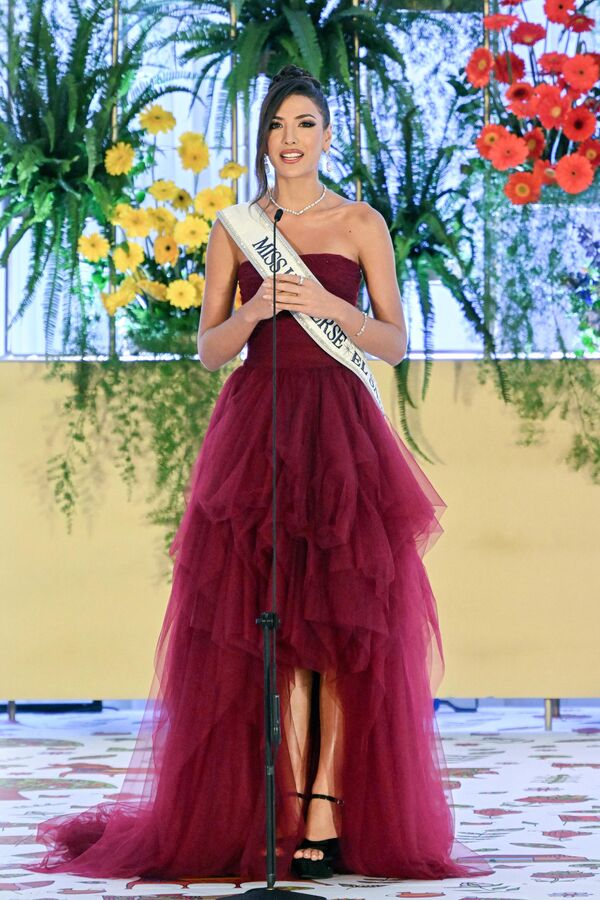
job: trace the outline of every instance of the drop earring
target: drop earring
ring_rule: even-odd
[[[326,151],[325,149],[325,163],[324,167],[325,171],[328,175],[331,175],[332,169],[330,157],[330,152],[328,148]]]
[[[265,152],[264,157],[264,166],[267,177],[271,174],[271,167],[269,158],[267,154]]]

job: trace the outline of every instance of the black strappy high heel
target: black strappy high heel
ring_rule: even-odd
[[[334,874],[334,866],[339,855],[339,837],[332,838],[321,840],[310,840],[305,837],[296,849],[313,849],[320,850],[323,854],[322,859],[314,860],[302,857],[298,858],[292,857],[291,870],[300,878],[329,878]],[[331,795],[327,795],[319,793],[314,793],[307,795],[309,799],[315,798],[324,799],[343,806],[344,801]]]

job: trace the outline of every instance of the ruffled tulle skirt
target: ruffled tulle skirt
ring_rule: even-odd
[[[436,605],[421,557],[439,535],[444,503],[354,373],[339,364],[277,370],[277,610],[281,623],[277,633],[277,676],[283,733],[276,764],[277,878],[289,878],[291,857],[304,834],[304,811],[291,765],[300,741],[290,702],[295,667],[313,670],[316,689],[325,672],[342,712],[343,730],[336,753],[343,807],[340,841],[343,870],[355,874],[425,879],[490,874],[489,865],[456,841],[442,746],[433,717],[432,696],[444,669]],[[132,758],[120,795],[85,812],[56,817],[38,825],[38,839],[48,846],[43,860],[29,869],[111,877],[165,877],[237,875],[252,880],[265,879],[265,823],[262,632],[255,620],[272,602],[272,373],[269,367],[244,365],[231,373],[220,394],[186,490],[186,508],[171,548],[174,565],[172,589],[156,651],[155,676]],[[318,690],[314,690],[306,789],[310,789],[319,754]]]

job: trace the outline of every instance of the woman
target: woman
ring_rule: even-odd
[[[329,877],[335,870],[381,876],[430,879],[491,873],[489,865],[454,841],[452,815],[440,775],[444,762],[432,710],[432,694],[444,669],[435,601],[420,558],[441,532],[438,519],[445,506],[383,414],[363,354],[368,352],[396,365],[406,352],[406,328],[395,273],[393,248],[384,219],[366,203],[349,201],[319,183],[319,158],[332,142],[329,110],[318,81],[296,66],[286,66],[272,81],[259,116],[256,170],[259,186],[252,216],[247,203],[222,211],[211,232],[206,255],[206,286],[198,338],[199,358],[208,369],[217,370],[248,344],[248,358],[229,376],[218,399],[186,493],[186,509],[171,549],[174,562],[173,586],[156,653],[156,678],[121,795],[84,813],[58,817],[40,825],[37,836],[51,847],[35,871],[60,870],[88,875],[173,877],[232,874],[263,881],[265,870],[265,810],[262,723],[262,635],[255,618],[270,605],[272,577],[271,414],[273,287],[270,266],[277,267],[277,491],[278,679],[283,737],[276,764],[277,877]],[[355,307],[363,273],[376,317],[368,318]],[[283,209],[278,242],[284,254],[273,254],[269,236],[276,210]],[[264,156],[275,170],[275,187],[268,189]],[[231,312],[237,280],[243,305]]]

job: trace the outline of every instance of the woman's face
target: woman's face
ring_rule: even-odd
[[[322,113],[311,99],[299,94],[291,94],[283,101],[267,126],[268,132],[267,151],[270,161],[277,173],[287,177],[303,175],[312,170],[318,170],[319,162],[322,151],[329,148],[331,140],[331,123],[324,131]],[[302,155],[286,159],[283,155],[296,150]]]

